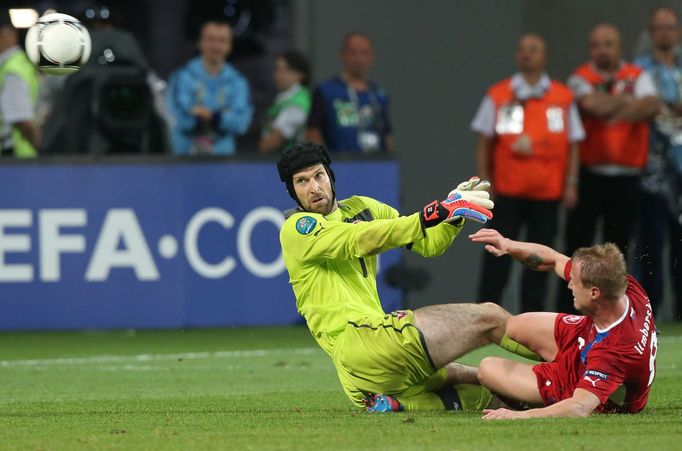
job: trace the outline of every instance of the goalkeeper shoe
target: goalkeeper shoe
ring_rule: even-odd
[[[366,406],[365,410],[368,412],[396,412],[405,410],[403,406],[396,398],[389,395],[375,394],[368,394],[364,401]]]

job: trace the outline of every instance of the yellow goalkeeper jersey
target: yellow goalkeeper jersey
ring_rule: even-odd
[[[298,312],[304,317],[311,332],[321,347],[331,356],[337,337],[343,332],[347,322],[384,315],[376,287],[376,254],[398,247],[405,246],[426,257],[441,255],[451,244],[463,226],[443,223],[423,231],[418,213],[408,216],[400,216],[395,209],[372,198],[361,196],[353,196],[339,202],[339,208],[327,216],[308,212],[298,212],[287,218],[280,232],[280,239],[284,260],[296,298]]]

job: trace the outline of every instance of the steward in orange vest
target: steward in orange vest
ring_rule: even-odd
[[[492,157],[492,174],[493,186],[497,194],[512,197],[519,197],[538,200],[560,200],[563,194],[569,155],[569,109],[573,100],[572,92],[562,83],[552,81],[542,97],[531,97],[523,101],[517,100],[509,78],[496,84],[489,89],[488,94],[495,107],[496,115],[496,132]],[[529,152],[518,149],[518,140],[522,133],[530,138]],[[521,127],[510,125],[508,115],[522,114]]]
[[[643,168],[647,161],[648,149],[649,127],[646,121],[633,122],[619,121],[608,121],[593,115],[584,114],[582,118],[587,138],[580,145],[582,165],[587,167],[597,165],[615,165],[636,168]],[[623,63],[610,80],[606,80],[594,67],[591,63],[586,63],[578,68],[573,74],[581,77],[593,86],[596,91],[616,95],[625,93],[634,94],[634,84],[644,69],[629,63]]]

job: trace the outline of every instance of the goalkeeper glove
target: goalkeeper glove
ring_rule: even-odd
[[[457,194],[461,196],[462,199],[466,200],[486,209],[491,209],[494,207],[494,203],[490,199],[490,194],[488,191],[492,185],[487,181],[481,181],[479,177],[475,176],[466,181],[461,183],[453,190],[449,193],[448,198],[449,198]]]
[[[443,201],[434,200],[423,208],[420,217],[423,228],[432,227],[444,221],[450,223],[460,221],[457,225],[461,225],[463,219],[470,219],[484,224],[493,217],[492,212],[486,208],[480,206],[473,202],[463,199],[459,193],[456,194]]]

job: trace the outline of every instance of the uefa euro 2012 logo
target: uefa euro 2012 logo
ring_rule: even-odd
[[[299,233],[303,235],[306,235],[313,231],[318,221],[314,218],[309,216],[302,216],[296,223],[296,228]]]

